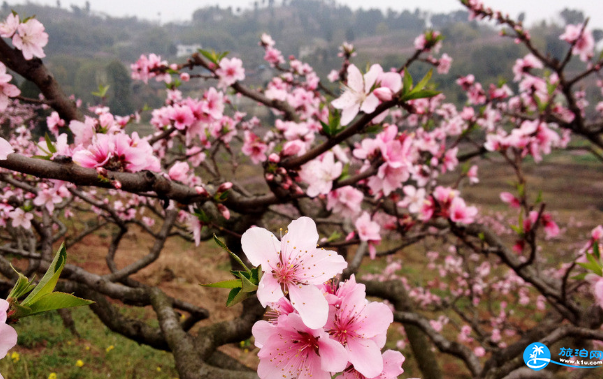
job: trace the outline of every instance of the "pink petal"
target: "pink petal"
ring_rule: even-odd
[[[13,327],[5,324],[0,324],[0,356],[2,357],[6,356],[7,352],[16,345],[17,341],[17,334]]]
[[[262,305],[262,306],[266,307],[268,303],[276,302],[284,296],[280,285],[270,272],[268,272],[263,275],[258,287],[257,294],[258,299]]]
[[[364,76],[364,93],[368,93],[369,92],[379,76],[383,73],[383,70],[381,66],[377,64],[373,64],[369,70]]]
[[[369,114],[375,111],[376,108],[379,104],[379,100],[372,92],[365,100],[362,105],[360,109],[361,110],[365,113]]]
[[[370,339],[348,338],[347,343],[348,357],[356,370],[368,378],[373,378],[380,374],[383,370],[383,359],[379,347]]]
[[[359,104],[354,104],[353,106],[343,109],[340,122],[342,126],[345,126],[349,124],[359,112],[360,106]]]
[[[278,259],[278,254],[280,250],[280,243],[274,234],[263,228],[255,227],[247,230],[242,236],[241,241],[242,249],[250,262],[256,267],[262,265],[265,271],[270,265],[270,260],[272,260],[275,265]]]
[[[255,323],[252,328],[252,333],[255,339],[255,345],[260,348],[266,343],[268,339],[272,334],[275,327],[274,325],[266,321],[261,320]]]
[[[321,359],[321,369],[330,372],[340,372],[344,370],[348,362],[347,351],[341,344],[334,340],[330,339],[326,333],[324,333],[319,340],[318,344],[319,346],[319,351]]]
[[[310,217],[301,217],[296,220],[292,221],[288,226],[287,234],[283,238],[282,245],[291,244],[298,250],[303,252],[307,251],[311,251],[316,248],[319,237],[315,223]]]
[[[314,329],[322,328],[326,323],[328,315],[328,303],[324,296],[319,288],[313,285],[292,285],[288,288],[292,305],[299,313],[303,321],[309,328]]]
[[[9,154],[14,153],[14,151],[10,143],[4,139],[0,137],[0,160],[5,160]]]
[[[351,64],[348,68],[347,72],[348,74],[347,82],[347,86],[355,92],[359,93],[364,92],[364,82],[362,74],[360,71],[355,65]]]

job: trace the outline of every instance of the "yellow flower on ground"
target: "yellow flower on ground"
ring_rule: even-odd
[[[109,352],[115,348],[113,347],[115,346],[111,345],[106,348],[106,352]]]
[[[10,357],[11,357],[11,358],[15,363],[19,361],[20,359],[20,354],[17,352],[13,352]]]
[[[157,372],[161,372],[161,367],[158,367],[156,368]]]
[[[77,360],[76,365],[78,367],[82,367],[84,366],[84,362],[81,360]]]
[[[53,372],[54,373],[51,373],[49,374],[48,379],[57,379],[57,374]]]

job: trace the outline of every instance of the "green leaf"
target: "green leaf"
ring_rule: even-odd
[[[243,275],[241,275],[242,288],[242,292],[249,293],[256,291],[257,291],[259,283],[252,283],[248,278]]]
[[[587,274],[588,273],[582,273],[571,277],[571,279],[578,280],[584,280]]]
[[[17,299],[30,292],[35,286],[29,279],[15,269],[11,263],[11,267],[18,275],[18,279],[10,293],[9,292],[8,298],[12,298]]]
[[[596,275],[603,276],[603,269],[598,259],[592,254],[586,253],[586,256],[589,262],[592,263],[593,266],[597,269],[592,271],[598,274]]]
[[[225,250],[243,267],[247,273],[250,273],[251,271],[236,254],[235,254],[219,239],[218,238],[215,233],[213,234],[214,240],[223,250]]]
[[[92,92],[92,95],[98,97],[102,98],[106,97],[107,92],[110,86],[108,85],[99,84],[99,88],[97,92]]]
[[[30,306],[45,295],[51,293],[55,287],[66,261],[66,250],[63,242],[59,249],[47,271],[38,284],[21,304],[24,306]]]
[[[202,284],[200,285],[204,287],[219,288],[227,288],[231,289],[236,288],[241,288],[242,286],[241,280],[237,279],[233,279],[231,280],[227,280],[214,283],[206,284]]]
[[[328,136],[334,135],[333,134],[330,125],[322,121],[319,122],[321,123],[323,132]]]
[[[202,55],[213,63],[216,64],[218,64],[217,57],[215,51],[211,51],[213,52],[211,53],[205,50],[199,49],[199,51]]]
[[[83,299],[67,293],[56,292],[54,293],[49,293],[39,298],[39,299],[29,306],[30,310],[30,314],[19,316],[22,317],[28,316],[52,310],[82,306],[93,304],[94,302],[89,300]]]
[[[405,101],[423,98],[430,98],[436,96],[441,93],[441,91],[433,90],[422,90],[416,91],[412,90],[411,92],[401,97],[401,101]]]
[[[430,69],[429,71],[421,80],[416,86],[413,90],[414,91],[419,91],[425,88],[425,87],[431,78],[433,73],[433,69]]]
[[[332,242],[337,240],[341,237],[342,237],[341,233],[337,232],[339,231],[335,231],[328,237],[327,242]]]
[[[600,276],[603,276],[603,274],[600,267],[598,265],[594,264],[591,262],[585,263],[581,262],[577,262],[578,265],[584,268],[589,271],[591,271],[596,274]]]
[[[227,301],[226,305],[229,307],[235,305],[252,296],[253,296],[253,294],[248,292],[243,292],[241,288],[235,288],[230,291]]]
[[[413,82],[412,78],[409,72],[408,73],[408,68],[405,68],[404,72],[403,81],[403,95],[411,91],[412,90]]]
[[[45,133],[45,136],[44,136],[48,150],[49,152],[53,154],[57,152],[57,151],[50,138],[48,134],[49,133]]]
[[[543,200],[543,194],[542,190],[540,190],[535,201],[535,204],[538,204],[542,202]]]
[[[601,256],[599,246],[597,242],[596,242],[594,243],[593,244],[593,253],[596,258],[596,259],[600,261]]]
[[[485,241],[485,234],[482,232],[481,231],[478,235],[478,237],[480,240]]]

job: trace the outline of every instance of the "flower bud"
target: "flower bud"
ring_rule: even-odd
[[[373,93],[379,100],[384,101],[388,101],[392,100],[393,96],[392,90],[386,87],[381,87],[374,90]]]
[[[122,187],[122,185],[120,181],[116,180],[112,180],[111,182],[112,186],[116,189],[121,189]]]
[[[271,153],[268,158],[269,161],[273,163],[277,163],[280,162],[280,158],[278,154],[274,153]]]
[[[108,173],[106,169],[102,167],[97,167],[96,170],[99,175],[103,176],[107,176]]]
[[[199,195],[206,196],[204,197],[209,197],[209,193],[208,192],[205,188],[200,186],[196,186],[195,189],[196,193]]]
[[[233,185],[231,182],[224,182],[218,187],[217,192],[220,193],[224,192],[231,189]]]
[[[230,218],[230,214],[229,209],[222,204],[217,204],[218,211],[221,213],[224,218],[228,220]]]

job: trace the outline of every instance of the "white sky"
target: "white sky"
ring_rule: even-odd
[[[113,16],[135,16],[146,19],[156,20],[160,19],[162,23],[179,20],[190,20],[194,11],[205,6],[218,4],[222,7],[232,6],[245,8],[252,6],[254,0],[109,0],[89,0],[92,10],[106,13]],[[590,26],[603,28],[603,1],[598,0],[485,0],[486,5],[512,15],[516,15],[523,11],[527,14],[526,20],[528,24],[542,19],[551,20],[555,18],[557,13],[566,7],[582,10],[591,18]],[[358,0],[339,0],[338,3],[347,5],[354,9],[361,8],[367,9],[377,7],[383,10],[390,8],[399,11],[406,9],[413,10],[417,8],[434,12],[447,12],[463,8],[457,0],[380,0],[376,1]],[[29,2],[55,6],[57,0],[8,0],[8,4],[21,4]],[[62,7],[68,9],[71,4],[83,7],[87,0],[61,0]],[[282,0],[276,0],[277,4]]]

